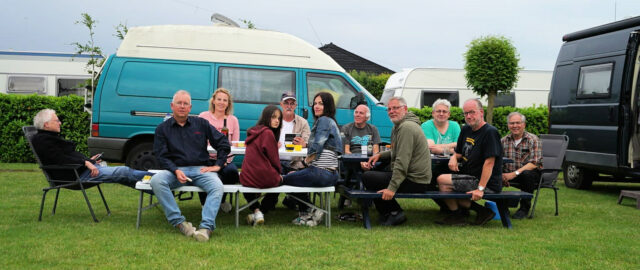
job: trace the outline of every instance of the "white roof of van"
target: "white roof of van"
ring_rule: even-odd
[[[344,72],[343,68],[330,57],[304,40],[291,35],[280,32],[215,25],[206,26],[186,25],[160,25],[154,26],[132,27],[128,32],[117,52],[117,56],[175,60],[180,60],[227,63],[257,65],[306,68]]]

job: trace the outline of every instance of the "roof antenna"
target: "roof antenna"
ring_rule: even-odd
[[[231,19],[225,16],[218,13],[213,13],[210,19],[214,24],[222,24],[228,26],[237,27],[241,27]]]
[[[314,33],[314,34],[318,40],[321,46],[325,46],[324,45],[318,35],[310,20],[307,17],[307,20]]]

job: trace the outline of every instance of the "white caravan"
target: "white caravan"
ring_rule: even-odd
[[[447,99],[455,106],[460,106],[462,102],[470,98],[479,98],[476,94],[466,86],[465,70],[461,69],[431,68],[411,68],[391,75],[386,84],[380,101],[384,104],[393,96],[401,96],[406,99],[409,107],[420,108],[427,106],[431,106],[436,99],[441,98]],[[499,95],[496,99],[496,106],[528,107],[535,105],[547,105],[548,96],[551,82],[552,71],[520,70],[518,83],[509,95]],[[486,106],[486,98],[482,98],[483,102]]]

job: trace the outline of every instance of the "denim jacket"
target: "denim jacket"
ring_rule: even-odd
[[[334,120],[326,116],[322,116],[316,120],[312,128],[308,144],[308,155],[316,153],[316,158],[318,158],[324,149],[327,149],[335,152],[339,155],[342,153],[343,147],[338,126]]]

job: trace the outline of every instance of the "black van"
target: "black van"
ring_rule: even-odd
[[[564,175],[566,187],[585,189],[591,186],[592,181],[640,182],[640,138],[639,119],[640,107],[638,103],[640,59],[638,53],[640,42],[640,16],[639,16],[568,34],[563,37],[564,43],[560,50],[554,71],[549,97],[549,133],[569,135],[570,140],[564,166]]]

